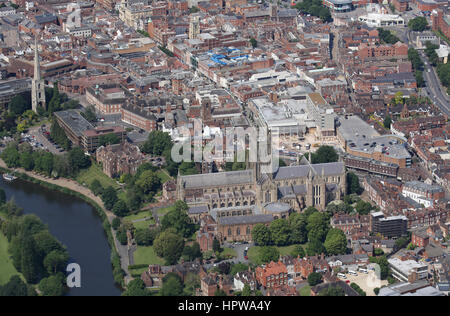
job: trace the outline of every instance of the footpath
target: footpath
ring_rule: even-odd
[[[48,177],[38,174],[34,172],[28,171],[22,168],[15,168],[14,170],[20,173],[25,174],[29,176],[37,179],[41,181],[49,183],[75,191],[89,198],[97,203],[102,209],[105,213],[110,224],[112,223],[112,221],[116,216],[110,211],[105,208],[103,202],[100,197],[93,194],[91,190],[81,185],[77,182],[73,180],[69,179],[61,178],[56,179]],[[125,280],[126,285],[132,278],[129,272],[128,267],[130,265],[128,247],[120,244],[117,239],[114,231],[111,227],[111,231],[114,241],[115,247],[120,257],[122,270],[126,273]],[[0,167],[7,169],[9,169],[4,161],[0,158]]]

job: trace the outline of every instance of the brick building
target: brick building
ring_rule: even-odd
[[[287,285],[288,279],[288,275],[286,266],[280,261],[276,262],[273,261],[266,265],[261,267],[257,267],[255,272],[256,274],[256,278],[258,283],[265,288],[275,288]]]
[[[87,102],[95,106],[97,110],[103,113],[109,114],[116,113],[121,113],[121,107],[125,104],[127,99],[130,95],[126,88],[116,84],[108,84],[104,85],[100,85],[92,86],[86,89],[86,98]]]
[[[150,132],[157,129],[157,118],[150,112],[138,106],[133,105],[123,104],[121,110],[121,117],[122,121],[132,125],[140,128],[146,131]]]
[[[373,59],[387,59],[398,58],[407,59],[408,53],[408,45],[400,42],[396,42],[398,43],[391,45],[387,44],[383,45],[368,45],[364,43],[358,47],[358,55],[362,60]]]
[[[441,9],[437,9],[433,12],[431,16],[432,24],[432,29],[435,31],[440,31],[448,38],[450,38],[450,10],[447,8],[443,8]]]
[[[226,241],[230,242],[235,241],[243,241],[252,242],[252,231],[254,226],[258,224],[269,224],[274,220],[272,215],[265,214],[263,215],[237,216],[223,217],[218,218],[217,223],[218,238],[222,241]]]
[[[103,146],[97,149],[96,154],[96,161],[102,164],[103,172],[112,178],[112,177],[123,174],[135,174],[139,166],[146,161],[145,157],[140,151],[138,147],[127,142],[123,142],[122,144],[118,144]]]

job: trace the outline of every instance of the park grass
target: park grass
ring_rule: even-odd
[[[231,248],[223,248],[223,252],[222,250],[221,255],[225,257],[230,256],[234,258],[235,257],[237,257],[237,253],[236,250],[235,250]]]
[[[259,255],[259,250],[262,248],[259,246],[254,246],[249,249],[247,254],[250,262],[251,262],[257,265],[261,265],[263,263],[262,262]],[[288,255],[293,251],[296,245],[295,244],[293,245],[277,247],[276,247],[281,255],[283,256]],[[305,248],[305,245],[302,245],[303,248]]]
[[[143,221],[132,223],[135,228],[138,229],[148,229],[150,225],[154,225],[155,223],[156,222],[152,219],[144,221]]]
[[[174,205],[164,208],[162,208],[157,210],[157,214],[160,216],[164,216],[165,215],[170,211],[175,209]]]
[[[148,217],[152,217],[152,213],[149,211],[145,211],[130,215],[124,217],[123,220],[127,221],[131,221],[141,219],[143,219]]]
[[[306,285],[302,287],[299,291],[300,296],[310,296],[311,292],[309,291],[311,291],[311,287],[308,285]]]
[[[11,259],[9,258],[10,256],[8,252],[8,242],[5,236],[1,233],[0,234],[0,285],[3,285],[7,283],[12,276],[16,275],[20,275],[19,273],[15,268],[13,264]]]
[[[160,179],[162,184],[170,180],[171,179],[169,175],[168,176],[167,171],[166,171],[161,170],[157,171],[157,174]]]
[[[140,275],[144,272],[148,270],[148,267],[145,267],[141,268],[135,268],[129,269],[130,276],[131,275],[137,275],[135,276]]]
[[[164,260],[156,255],[156,254],[153,249],[153,246],[138,246],[136,251],[134,253],[134,261],[135,265],[142,264],[155,264],[164,265]]]
[[[101,184],[103,188],[105,188],[109,186],[111,186],[115,189],[119,189],[119,186],[115,180],[110,178],[104,173],[103,172],[101,168],[98,164],[93,163],[88,169],[85,169],[81,170],[76,179],[79,183],[83,185],[85,184],[89,186],[92,182],[96,178]]]

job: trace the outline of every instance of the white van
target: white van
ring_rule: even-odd
[[[348,274],[356,276],[358,276],[358,274],[354,271],[350,270],[349,269]]]
[[[357,270],[363,273],[368,274],[368,270],[364,268],[360,268]]]
[[[341,278],[346,279],[346,278],[345,274],[339,273],[337,273],[337,277]]]

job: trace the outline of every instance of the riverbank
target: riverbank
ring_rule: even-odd
[[[6,284],[13,275],[20,275],[20,274],[15,268],[10,258],[10,254],[8,252],[8,242],[5,236],[0,232],[0,286]]]
[[[95,210],[98,216],[102,219],[104,231],[111,249],[111,263],[113,267],[114,281],[123,288],[124,286],[131,278],[130,274],[128,270],[129,262],[128,251],[127,246],[123,246],[119,243],[111,226],[111,223],[115,216],[112,212],[106,210],[101,199],[93,194],[88,188],[82,186],[74,180],[66,179],[62,178],[56,179],[49,178],[33,172],[27,171],[21,168],[14,169],[15,175],[24,180],[30,182],[35,183],[44,187],[77,197],[92,206]],[[12,170],[7,167],[3,160],[0,159],[0,172],[12,172]]]

